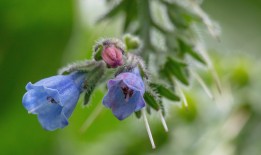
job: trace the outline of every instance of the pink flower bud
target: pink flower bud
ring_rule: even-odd
[[[122,54],[123,56],[122,50],[118,48],[113,45],[109,46],[105,47],[107,46],[105,46],[102,52],[102,57],[104,61],[105,61],[108,66],[108,67],[115,68],[119,66],[123,65],[123,61]]]

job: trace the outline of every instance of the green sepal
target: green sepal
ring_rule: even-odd
[[[136,50],[140,48],[141,46],[141,40],[140,42],[139,38],[136,37],[129,34],[127,34],[123,37],[124,41],[125,45],[126,45],[127,51],[130,50]]]
[[[155,96],[150,92],[145,92],[144,97],[145,100],[148,105],[152,108],[157,111],[161,108],[160,107]]]
[[[85,92],[84,97],[83,106],[84,104],[84,106],[88,104],[90,100],[92,92],[94,91],[95,86],[94,85],[92,86],[88,86],[90,87],[86,89],[89,89]]]
[[[103,59],[102,58],[101,54],[102,56],[103,46],[99,44],[99,45],[96,46],[93,52],[94,52],[93,55],[94,60],[98,61]]]
[[[140,111],[136,111],[135,114],[135,115],[138,119],[141,118],[141,114],[142,116],[141,109]]]

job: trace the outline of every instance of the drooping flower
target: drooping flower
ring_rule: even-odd
[[[109,67],[114,68],[118,67],[119,66],[123,65],[124,61],[123,63],[123,51],[114,45],[113,44],[109,44],[109,45],[104,46],[104,48],[102,52],[102,57],[105,62]]]
[[[47,130],[54,130],[58,128],[62,128],[68,125],[68,119],[71,115],[74,109],[79,98],[79,96],[82,90],[82,86],[85,78],[86,78],[86,73],[74,72],[68,75],[58,75],[43,79],[33,84],[30,81],[26,86],[27,92],[24,94],[22,102],[24,107],[28,110],[29,113],[36,114],[38,115],[38,119],[43,128]]]
[[[107,85],[109,90],[103,100],[103,103],[106,107],[111,109],[113,113],[119,120],[123,120],[134,112],[138,111],[144,107],[145,106],[145,102],[143,98],[144,92],[145,92],[144,83],[140,75],[139,70],[136,66],[131,72],[125,72],[120,74],[115,78],[108,81]]]

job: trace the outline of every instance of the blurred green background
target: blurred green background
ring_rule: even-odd
[[[133,116],[121,122],[114,118],[109,110],[104,108],[93,124],[84,132],[80,131],[81,126],[91,113],[102,100],[102,88],[97,89],[90,106],[83,108],[79,103],[70,120],[70,125],[64,129],[51,132],[43,130],[37,120],[36,116],[27,114],[21,103],[22,97],[25,92],[25,86],[28,81],[35,82],[45,77],[55,75],[58,68],[70,62],[90,58],[93,44],[101,37],[120,37],[122,32],[118,30],[121,22],[107,22],[97,25],[93,22],[105,11],[106,7],[103,1],[81,0],[76,1],[48,0],[43,1],[27,0],[22,1],[16,0],[0,0],[0,92],[1,96],[0,121],[0,154],[10,155],[17,154],[37,155],[56,154],[68,155],[75,154],[79,155],[90,154],[109,154],[113,155],[130,154],[162,154],[166,155],[179,154],[222,155],[242,154],[257,155],[261,153],[261,107],[260,103],[261,73],[260,51],[261,47],[261,0],[245,0],[205,0],[202,5],[204,10],[215,20],[219,23],[222,29],[222,34],[219,42],[202,33],[208,47],[210,54],[223,85],[223,92],[220,96],[215,90],[209,74],[203,71],[199,71],[216,95],[215,101],[210,100],[196,82],[185,92],[189,102],[190,109],[187,111],[173,103],[168,106],[168,113],[167,122],[171,132],[165,133],[161,125],[160,120],[156,113],[149,118],[157,149],[152,151],[142,120],[137,120]]]

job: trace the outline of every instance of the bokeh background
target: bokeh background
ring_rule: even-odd
[[[115,155],[162,154],[166,155],[181,154],[218,155],[258,155],[261,151],[261,105],[260,101],[261,83],[261,56],[260,52],[261,46],[261,0],[255,0],[217,0],[205,0],[202,5],[203,9],[215,20],[219,23],[222,29],[222,34],[219,42],[209,36],[202,30],[202,36],[209,50],[209,54],[217,71],[222,83],[223,91],[221,95],[217,93],[209,73],[199,71],[206,82],[215,95],[215,101],[209,99],[200,86],[195,82],[185,91],[189,102],[189,110],[179,107],[175,103],[168,105],[168,112],[167,121],[170,131],[165,133],[160,123],[160,119],[156,113],[149,117],[154,138],[157,146],[156,150],[151,149],[150,143],[142,120],[138,120],[133,116],[121,122],[114,118],[109,110],[104,108],[100,114],[86,131],[82,132],[81,127],[86,120],[101,102],[103,93],[101,88],[96,90],[90,105],[84,108],[79,103],[70,120],[70,125],[64,129],[51,132],[43,130],[34,115],[28,115],[21,102],[26,83],[30,81],[35,82],[42,78],[55,75],[58,68],[68,63],[83,59],[90,58],[93,44],[101,37],[121,37],[122,30],[120,30],[121,20],[114,22],[104,22],[96,25],[94,21],[108,9],[103,1],[83,0],[47,0],[43,1],[27,0],[0,0],[0,93],[1,97],[0,120],[0,154],[11,155],[15,154],[38,155],[63,155],[108,154]]]

